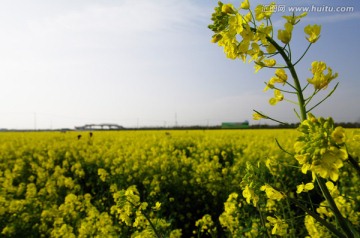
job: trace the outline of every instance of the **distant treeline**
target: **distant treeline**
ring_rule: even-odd
[[[207,126],[196,125],[192,126],[187,126],[165,127],[138,127],[118,129],[111,129],[112,131],[117,130],[211,130],[222,129],[221,125]],[[248,128],[243,128],[243,130],[252,129],[284,129],[289,128],[289,129],[298,127],[299,123],[292,123],[290,124],[283,124],[275,125],[261,124],[251,125],[250,124]],[[16,131],[20,132],[25,131],[60,131],[64,132],[69,131],[76,131],[76,130],[68,128],[59,129],[55,129],[51,130],[52,129],[30,130],[32,129],[26,130],[22,130],[10,129],[0,128],[0,131],[8,132],[12,131]],[[341,126],[344,128],[360,128],[360,122],[354,122],[356,123],[348,122],[342,122],[338,123],[335,123],[335,126]],[[92,131],[96,131],[101,129],[93,129]],[[225,130],[233,130],[231,129],[224,129]],[[105,129],[102,131],[108,130],[110,129]],[[85,131],[89,131],[91,130],[83,130]]]
[[[299,125],[299,123],[292,123],[290,124],[269,125],[265,124],[257,125],[251,125],[250,128],[252,129],[269,128],[269,129],[274,128],[274,129],[279,128],[297,128]],[[338,123],[335,123],[335,126],[340,126],[344,128],[360,128],[360,122],[354,122],[356,123],[348,122],[342,122]]]
[[[194,125],[196,126],[186,126],[166,127],[149,127],[129,128],[124,128],[124,130],[194,130],[217,129],[232,130],[230,129],[225,129],[220,126],[222,125],[206,126]],[[299,125],[299,123],[290,123],[292,124],[287,124],[271,125],[265,124],[249,125],[249,128],[244,128],[245,130],[248,129],[280,129],[293,128],[297,128]],[[335,126],[341,126],[344,128],[360,128],[360,122],[353,123],[347,122],[341,122],[339,123],[335,123]]]
[[[194,129],[192,130],[201,129],[223,129],[221,125],[217,125],[213,126],[185,126],[169,127],[163,128],[165,127],[151,127],[131,128],[124,128],[126,129],[130,129],[130,130],[134,129],[147,130],[172,130],[170,129],[179,130],[185,130]],[[280,129],[293,128],[297,128],[299,125],[299,123],[290,123],[292,124],[287,124],[271,125],[265,124],[249,125],[249,128],[244,128],[247,129]],[[344,128],[360,128],[360,122],[353,123],[349,122],[341,122],[339,123],[335,123],[335,126],[341,126]],[[223,130],[228,130],[230,129],[225,129]]]

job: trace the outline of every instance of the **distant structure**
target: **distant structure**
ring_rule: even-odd
[[[83,126],[75,127],[76,130],[117,130],[124,129],[124,127],[116,124],[106,123],[102,123],[104,124],[86,124]]]
[[[221,128],[224,129],[242,129],[249,128],[249,121],[246,121],[242,122],[224,122],[221,124]]]

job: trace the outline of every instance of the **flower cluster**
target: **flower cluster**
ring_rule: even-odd
[[[268,184],[263,185],[260,189],[260,190],[265,192],[268,198],[270,199],[279,201],[285,197],[285,195],[278,191]]]
[[[327,66],[325,62],[318,61],[314,61],[311,66],[312,66],[311,71],[313,75],[313,77],[308,79],[308,82],[313,85],[315,90],[317,90],[326,89],[329,83],[338,76],[338,73],[332,74],[332,70],[331,68]],[[324,71],[326,70],[328,71],[325,75]]]
[[[233,59],[241,58],[245,62],[248,55],[250,57],[250,61],[255,61],[258,66],[256,66],[257,70],[265,66],[274,66],[277,62],[273,59],[270,60],[265,57],[265,53],[273,52],[273,47],[267,38],[271,36],[273,29],[271,25],[259,24],[258,28],[254,28],[256,20],[260,22],[269,19],[272,14],[272,11],[264,11],[264,6],[260,5],[255,9],[255,19],[253,16],[249,7],[249,2],[246,0],[241,5],[239,10],[235,8],[232,4],[224,4],[220,1],[212,16],[213,24],[208,26],[215,33],[212,39],[213,42],[224,48],[224,51],[228,58]],[[244,15],[240,13],[240,10],[247,10],[247,14]],[[262,48],[268,48],[265,52]],[[237,36],[242,37],[239,41]]]
[[[342,215],[355,225],[360,225],[360,211],[356,211],[357,205],[356,207],[355,199],[351,197],[347,197],[341,194],[336,185],[330,181],[329,180],[326,184],[326,185],[330,192],[336,204]],[[329,207],[328,201],[324,200],[326,201],[321,202],[319,208],[317,208],[317,212],[319,213],[322,218],[327,218],[334,219],[334,213]]]
[[[309,170],[315,175],[320,175],[320,177],[337,181],[339,177],[339,170],[343,165],[343,161],[347,159],[347,151],[344,145],[345,141],[345,132],[343,128],[339,127],[335,127],[332,118],[325,119],[323,118],[317,118],[311,114],[309,114],[308,119],[303,121],[298,129],[302,134],[298,138],[294,146],[296,154],[295,158],[302,166],[301,171],[306,174]]]
[[[217,233],[217,229],[214,222],[209,214],[205,214],[202,218],[197,221],[196,220],[195,226],[198,227],[198,231],[194,231],[194,234],[200,233],[203,234],[208,234],[214,237],[215,237]]]
[[[288,68],[293,66],[290,61],[291,53],[289,45],[291,40],[294,27],[307,13],[303,13],[299,15],[282,16],[286,21],[283,29],[278,30],[277,38],[282,43],[278,43],[277,43],[274,37],[274,30],[271,19],[273,12],[271,9],[275,6],[275,2],[268,5],[259,5],[255,7],[254,12],[250,9],[250,4],[248,0],[241,3],[239,8],[235,8],[233,4],[225,4],[219,1],[211,18],[214,23],[208,26],[214,33],[211,41],[224,48],[225,55],[231,59],[242,59],[245,63],[248,57],[250,62],[255,61],[255,73],[264,67],[269,68],[277,67],[275,74],[268,82],[264,91],[270,89],[274,89],[274,96],[269,101],[270,105],[275,105],[284,99],[283,91],[275,87],[276,82],[284,86],[288,78],[284,68]],[[333,79],[338,75],[332,75],[331,68],[327,68],[329,73],[324,74],[322,68],[317,69],[313,68],[314,77],[308,81],[314,85],[316,89],[323,88]],[[321,26],[315,25],[309,25],[304,28],[304,32],[309,36],[305,38],[312,44],[315,43],[320,37]],[[274,57],[279,54],[284,57],[285,65],[280,65]],[[254,118],[259,119],[255,114]],[[285,44],[281,47],[280,44]]]
[[[270,79],[265,88],[264,91],[266,91],[270,88],[272,89],[274,88],[276,83],[279,83],[283,85],[287,82],[288,77],[284,69],[277,69],[275,72],[275,76]]]
[[[231,193],[228,198],[224,204],[224,212],[220,215],[219,220],[221,225],[227,232],[231,237],[257,237],[260,235],[259,228],[259,219],[252,217],[248,212],[243,205],[245,204],[241,197],[236,193]],[[251,219],[243,219],[244,215],[251,217]]]
[[[285,236],[288,234],[287,227],[288,229],[288,224],[282,219],[277,217],[273,218],[275,217],[268,216],[267,219],[269,223],[270,226],[273,227],[271,233],[272,235]]]

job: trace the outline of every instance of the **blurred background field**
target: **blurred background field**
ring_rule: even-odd
[[[230,232],[224,221],[226,217],[224,204],[233,192],[239,195],[237,199],[238,213],[231,218],[241,229],[244,236],[255,237],[254,228],[259,222],[259,216],[253,206],[248,206],[242,195],[243,190],[240,184],[249,171],[247,164],[251,164],[256,170],[254,175],[263,182],[270,183],[296,197],[296,186],[305,180],[311,181],[311,175],[304,175],[299,171],[297,161],[278,147],[275,138],[279,141],[283,149],[291,153],[298,133],[295,129],[257,130],[169,130],[99,131],[91,132],[87,131],[53,132],[0,132],[0,232],[7,237],[136,237],[140,234],[156,237],[149,227],[150,225],[144,217],[139,218],[139,211],[146,215],[166,236],[175,237],[181,233],[183,237],[211,237],[210,229],[216,230],[216,237],[229,237]],[[125,204],[118,202],[119,195],[131,191],[139,198],[141,203],[146,203],[143,208],[134,207],[127,211],[126,219],[120,215],[119,211],[124,212]],[[357,158],[360,152],[360,129],[346,129],[349,152]],[[349,165],[345,164],[339,184],[355,184],[359,182]],[[298,234],[307,235],[303,223],[304,217],[299,217],[292,226]],[[360,200],[360,195],[356,188],[343,186],[343,192],[357,200]],[[212,221],[208,225],[208,230],[204,230],[198,221],[206,215],[210,215]],[[315,191],[309,195],[316,197],[319,194]],[[136,190],[127,189],[135,185]],[[218,220],[222,215],[223,223]]]

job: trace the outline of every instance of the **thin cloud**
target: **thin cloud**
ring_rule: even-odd
[[[352,13],[340,13],[328,15],[324,15],[322,16],[319,14],[315,16],[310,16],[303,18],[303,20],[301,21],[308,22],[327,23],[341,22],[345,21],[349,21],[353,20],[360,19],[360,12],[354,12]]]
[[[202,14],[200,10],[199,6],[188,1],[166,1],[162,0],[150,1],[143,0],[133,1],[126,0],[118,4],[110,5],[100,5],[92,4],[86,5],[81,9],[74,11],[70,11],[62,15],[55,16],[44,21],[41,19],[35,24],[44,24],[50,27],[54,27],[80,32],[93,31],[106,32],[119,31],[132,33],[133,32],[153,32],[165,30],[170,30],[174,27],[179,26],[186,26],[195,22],[198,17]]]

